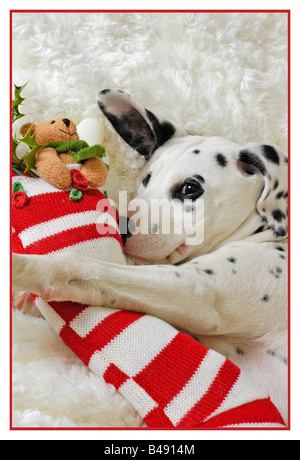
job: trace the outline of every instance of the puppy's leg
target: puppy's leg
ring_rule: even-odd
[[[158,317],[176,326],[195,334],[212,335],[232,335],[254,339],[263,335],[272,330],[281,331],[286,330],[287,322],[286,291],[287,287],[287,266],[276,244],[235,243],[222,248],[210,254],[202,256],[196,260],[176,267],[167,265],[125,266],[99,262],[95,260],[76,256],[19,256],[13,276],[20,290],[33,292],[42,296],[47,300],[70,300],[87,304],[118,308],[145,313]]]
[[[16,290],[29,291],[41,296],[46,300],[71,300],[91,305],[98,305],[145,313],[161,318],[180,328],[196,333],[212,334],[218,330],[220,323],[219,315],[215,307],[215,291],[203,280],[199,280],[196,272],[191,274],[182,267],[178,268],[170,266],[125,266],[114,264],[98,262],[92,259],[75,256],[35,256],[13,255],[13,284]]]

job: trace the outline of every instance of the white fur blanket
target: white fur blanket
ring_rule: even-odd
[[[287,151],[287,15],[275,13],[67,13],[14,13],[13,18],[13,80],[18,86],[28,82],[23,94],[26,98],[22,111],[28,115],[19,122],[32,121],[39,122],[55,116],[66,115],[78,123],[87,116],[102,117],[96,103],[97,94],[103,88],[115,88],[125,90],[147,108],[194,133],[227,137],[241,144],[253,141],[276,144]],[[140,417],[121,396],[91,373],[62,342],[43,319],[17,313],[13,313],[13,427],[136,427],[142,424]],[[111,167],[107,189],[113,199],[117,199],[117,189],[132,191],[133,177],[143,161],[118,136],[105,120],[105,142]]]

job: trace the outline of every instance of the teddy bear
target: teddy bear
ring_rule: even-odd
[[[69,151],[61,151],[64,145],[74,145],[74,141],[79,141],[79,137],[75,123],[67,117],[58,117],[47,121],[42,122],[38,124],[30,123],[23,124],[20,130],[20,135],[25,135],[32,126],[30,134],[35,136],[37,143],[46,146],[39,149],[36,156],[35,169],[42,178],[55,187],[59,189],[64,190],[71,186],[72,182],[72,176],[70,170],[67,165],[79,163],[83,163],[80,172],[86,179],[90,187],[102,187],[106,181],[108,172],[105,163],[97,156],[76,161],[76,156],[72,155]],[[54,146],[48,145],[54,142]]]

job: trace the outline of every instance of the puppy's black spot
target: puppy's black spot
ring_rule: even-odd
[[[274,183],[273,190],[276,190],[278,187],[279,183],[280,182],[276,179]]]
[[[275,249],[282,252],[285,252],[285,249],[284,248],[280,246],[276,246]]]
[[[215,157],[217,162],[221,167],[225,167],[226,166],[228,162],[224,155],[220,153],[218,153]]]
[[[105,89],[101,91],[100,94],[106,94],[110,92],[112,90],[108,89]]]
[[[237,347],[236,350],[237,354],[241,356],[244,356],[245,355],[245,351],[243,350],[239,347]]]
[[[210,275],[213,275],[214,273],[215,272],[211,269],[204,269],[204,272]]]
[[[279,254],[279,257],[284,260],[286,260],[285,256],[281,254]]]
[[[288,361],[286,357],[284,356],[278,355],[275,351],[271,350],[269,350],[267,351],[268,355],[269,355],[278,359],[283,363],[286,365],[288,364]]]
[[[152,175],[152,172],[149,172],[146,176],[142,182],[143,186],[146,188],[148,185]]]
[[[271,269],[269,273],[271,274],[277,279],[280,277],[278,273],[274,273],[273,269],[272,271]]]
[[[267,293],[266,296],[265,294],[261,300],[265,302],[268,302],[270,298],[270,297]]]
[[[232,257],[228,257],[227,260],[231,263],[235,264],[236,262],[236,258]]]
[[[176,272],[175,273],[176,277],[179,278],[181,277],[180,273]]]
[[[237,273],[237,271],[233,269],[232,268],[232,272],[231,272],[233,275]]]
[[[262,232],[264,229],[264,225],[263,225],[259,227],[258,227],[253,234],[256,234]]]
[[[279,191],[281,192],[278,192],[275,198],[278,199],[282,199],[280,198],[284,197],[284,191]]]
[[[277,265],[275,269],[277,273],[282,273],[282,269],[278,266]]]
[[[278,227],[280,228],[274,230],[274,232],[277,237],[286,236],[287,232],[285,228],[282,226]]]
[[[194,149],[192,153],[197,154],[201,153],[200,152],[200,150],[196,149],[195,150]]]
[[[250,165],[253,165],[261,174],[265,175],[266,171],[265,165],[262,161],[257,155],[250,151],[246,149],[239,151],[239,160],[243,163]]]
[[[272,212],[272,216],[277,222],[281,222],[285,217],[285,214],[279,209],[277,209]]]
[[[269,161],[279,165],[280,163],[279,155],[278,154],[274,148],[275,147],[273,147],[269,145],[262,145],[262,153],[265,158]]]
[[[288,198],[288,191],[285,192],[283,197],[286,199]]]

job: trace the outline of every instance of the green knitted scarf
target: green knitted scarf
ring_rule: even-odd
[[[96,157],[101,158],[105,156],[105,147],[101,145],[97,144],[90,147],[85,141],[81,140],[76,140],[74,141],[70,141],[62,142],[58,141],[49,143],[46,147],[51,147],[55,149],[59,153],[70,153],[72,156],[75,162],[79,162],[87,159]]]

